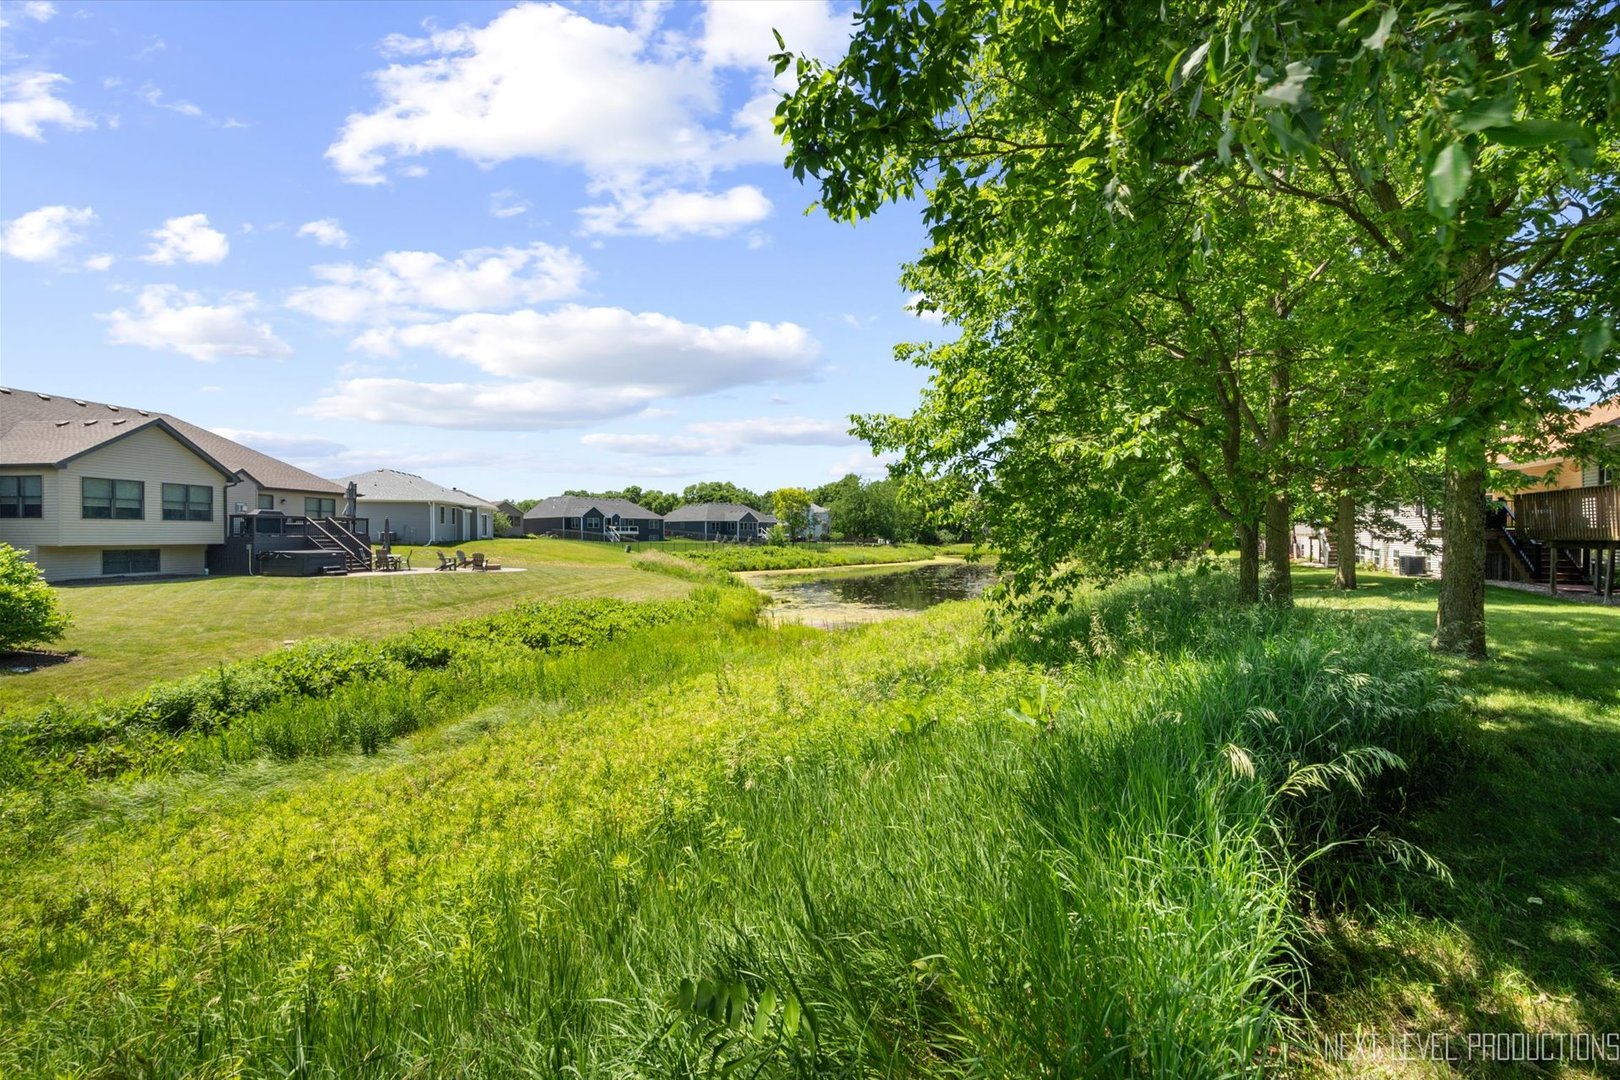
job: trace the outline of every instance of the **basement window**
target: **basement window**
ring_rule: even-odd
[[[128,549],[126,550],[102,550],[102,575],[107,576],[115,576],[135,574],[155,574],[160,572],[160,549]]]

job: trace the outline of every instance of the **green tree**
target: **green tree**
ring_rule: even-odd
[[[802,488],[784,487],[776,490],[773,494],[773,512],[778,521],[787,531],[790,539],[798,539],[805,535],[809,526],[809,514],[812,501],[809,492]]]
[[[40,569],[19,551],[7,544],[0,543],[0,651],[8,651],[31,645],[48,643],[60,639],[71,625],[71,616],[61,610],[56,592],[44,580]]]
[[[492,519],[493,529],[496,535],[499,536],[511,530],[513,524],[510,517],[504,512],[497,510]]]
[[[706,481],[689,485],[682,493],[682,504],[721,502],[734,503],[747,506],[757,511],[765,511],[769,505],[760,495],[729,482],[713,481]]]
[[[1152,253],[1151,235],[1137,226],[1172,221],[1177,206],[1196,217],[1159,245],[1182,282],[1195,282],[1217,246],[1250,247],[1219,227],[1234,189],[1269,207],[1309,206],[1331,239],[1300,231],[1289,245],[1291,274],[1330,254],[1358,308],[1354,318],[1307,320],[1272,346],[1375,357],[1377,422],[1362,427],[1357,452],[1381,468],[1388,460],[1444,454],[1446,557],[1434,644],[1483,655],[1483,476],[1495,440],[1546,427],[1572,394],[1593,393],[1615,374],[1615,11],[1612,3],[1378,4],[1189,2],[1170,8],[1077,0],[1064,4],[963,0],[940,7],[871,0],[863,5],[847,56],[831,67],[782,53],[778,69],[796,68],[797,89],[779,105],[778,123],[791,143],[788,163],[799,177],[813,177],[832,216],[849,220],[869,215],[883,202],[926,192],[931,249],[913,270],[927,305],[945,312],[984,361],[976,368],[964,352],[950,403],[935,400],[906,432],[871,424],[874,434],[907,435],[935,466],[949,457],[959,481],[999,482],[984,503],[992,509],[1026,498],[1058,521],[1071,511],[1054,493],[1084,495],[1093,510],[1110,503],[1109,483],[1137,470],[1122,455],[1168,458],[1163,430],[1128,385],[1102,410],[1115,420],[1061,432],[1070,442],[1058,451],[1103,466],[1102,482],[1007,489],[1024,428],[1052,427],[1032,410],[1077,404],[1055,379],[1044,402],[1003,416],[998,428],[985,408],[977,426],[954,429],[979,404],[965,400],[1040,385],[982,386],[995,358],[1003,368],[1016,366],[1005,354],[1091,348],[1091,338],[1064,332],[1070,309],[1041,305],[1049,299],[1030,283],[1083,284],[1096,256]],[[1228,430],[1221,453],[1263,480],[1264,517],[1274,525],[1285,470],[1298,460],[1267,450],[1283,432],[1256,418],[1234,455]],[[1251,314],[1271,290],[1239,265],[1228,282],[1251,293]],[[1229,306],[1216,325],[1232,337],[1249,316]],[[1110,284],[1130,296],[1129,259],[1113,264]],[[1046,544],[1039,555],[1049,567],[1078,554]],[[1178,372],[1159,405],[1172,410],[1186,380]],[[1267,391],[1288,403],[1294,395],[1286,380]],[[977,275],[976,288],[929,287]],[[1283,222],[1264,209],[1253,220]]]

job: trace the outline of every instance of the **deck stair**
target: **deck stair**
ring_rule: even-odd
[[[343,555],[345,571],[358,572],[372,569],[372,554],[370,548],[331,517],[322,519],[310,518],[307,538],[322,550]]]

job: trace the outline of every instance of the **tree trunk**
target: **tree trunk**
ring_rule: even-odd
[[[1336,566],[1335,587],[1342,590],[1353,590],[1357,588],[1356,535],[1356,504],[1354,496],[1349,493],[1342,493],[1338,499],[1337,518],[1334,526]]]
[[[1259,530],[1253,522],[1237,522],[1235,526],[1239,548],[1239,562],[1238,603],[1257,603],[1260,597],[1259,582]]]
[[[1288,493],[1291,386],[1290,356],[1286,350],[1274,357],[1269,373],[1266,447],[1271,463],[1268,471],[1269,487],[1264,512],[1268,572],[1266,584],[1267,601],[1283,606],[1291,605],[1293,598],[1291,571],[1291,505]]]
[[[1482,440],[1466,438],[1447,448],[1442,530],[1444,546],[1434,649],[1482,660],[1486,655],[1484,596],[1486,480],[1485,455]]]
[[[1267,571],[1265,586],[1267,601],[1283,606],[1291,605],[1293,597],[1291,574],[1291,503],[1286,493],[1275,493],[1267,498],[1265,509],[1265,528]]]

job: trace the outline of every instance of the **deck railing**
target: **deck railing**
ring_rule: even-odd
[[[1518,531],[1536,541],[1577,543],[1583,541],[1609,542],[1620,541],[1620,486],[1609,485],[1520,494],[1514,497],[1514,523]]]

